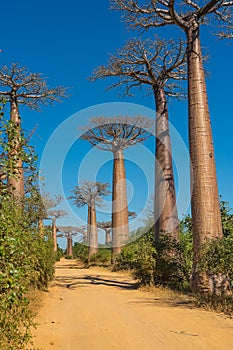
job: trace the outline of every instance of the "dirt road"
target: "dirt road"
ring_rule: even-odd
[[[43,292],[42,307],[39,312],[37,320],[40,324],[35,332],[34,347],[44,350],[163,350],[233,350],[233,320],[218,314],[197,309],[184,302],[173,301],[160,293],[156,294],[139,291],[134,281],[124,273],[114,273],[99,269],[78,269],[74,261],[63,260],[57,264],[56,277],[48,292]]]

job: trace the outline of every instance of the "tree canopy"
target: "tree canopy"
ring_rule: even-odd
[[[82,136],[83,140],[88,140],[92,145],[97,147],[102,150],[114,152],[118,150],[123,150],[138,143],[140,143],[147,139],[152,131],[153,120],[141,116],[133,117],[125,116],[127,117],[119,116],[114,118],[100,117],[91,119],[89,126],[88,126],[82,130],[86,132]]]
[[[12,98],[17,98],[17,103],[25,105],[32,109],[36,110],[40,110],[40,104],[52,104],[55,102],[60,102],[62,98],[66,97],[66,88],[60,86],[53,88],[49,88],[47,84],[46,79],[42,77],[42,74],[38,73],[32,73],[25,67],[20,67],[18,64],[14,63],[9,67],[5,65],[0,69],[0,84],[1,88],[0,92],[0,96],[3,96],[6,100],[10,102]]]

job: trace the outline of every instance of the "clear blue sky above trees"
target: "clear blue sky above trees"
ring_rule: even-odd
[[[12,0],[1,4],[1,18],[0,65],[17,62],[28,67],[31,72],[41,72],[48,80],[50,86],[62,85],[71,87],[70,92],[71,96],[62,103],[54,106],[43,107],[41,113],[22,108],[21,112],[24,128],[31,131],[37,124],[37,129],[32,138],[32,142],[40,156],[52,132],[65,120],[73,114],[83,109],[97,104],[113,102],[127,102],[139,104],[154,109],[153,97],[144,97],[144,93],[140,91],[132,98],[120,99],[116,91],[104,91],[111,81],[98,81],[92,84],[87,80],[94,68],[107,62],[107,55],[123,45],[128,38],[136,36],[137,33],[128,31],[120,19],[120,13],[110,11],[108,0],[98,1],[94,0],[84,1],[69,0],[65,1],[57,0],[42,0],[38,2]],[[232,87],[233,75],[232,63],[233,49],[233,43],[229,41],[219,41],[208,32],[206,28],[201,28],[202,43],[209,56],[206,66],[208,71],[207,84],[216,158],[219,188],[219,192],[233,207],[233,187],[232,183],[233,171],[233,159],[232,155],[233,143],[232,131],[233,127]],[[187,101],[180,102],[172,101],[169,106],[170,120],[187,145]],[[74,144],[66,159],[65,180],[65,190],[71,189],[75,184],[75,178],[69,175],[69,164],[75,164],[75,155],[79,148]],[[129,168],[129,174],[136,174],[132,164]],[[130,210],[140,210],[140,203]],[[167,37],[173,33],[164,28]],[[61,224],[70,224],[64,220]],[[102,168],[102,174],[107,173]]]

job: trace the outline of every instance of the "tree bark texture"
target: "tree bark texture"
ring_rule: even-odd
[[[90,215],[89,234],[89,247],[88,256],[90,259],[90,257],[98,252],[98,238],[97,229],[96,212],[95,207],[94,205],[90,205],[90,211],[89,215]]]
[[[176,201],[176,197],[172,159],[172,153],[169,129],[168,113],[166,97],[163,88],[155,90],[156,110],[156,153],[155,176],[155,198],[154,203],[155,211],[154,209],[155,217],[155,237],[157,241],[163,233],[172,237],[170,238],[178,239],[179,222],[178,217]]]
[[[111,229],[108,228],[108,230],[106,227],[105,232],[105,244],[108,245],[111,241],[111,233],[110,235]]]
[[[83,233],[83,241],[84,243],[88,243],[88,236],[86,232],[84,235]]]
[[[13,152],[10,157],[10,161],[15,164],[11,168],[11,172],[15,172],[15,177],[10,176],[8,180],[8,184],[12,193],[17,197],[23,198],[24,194],[24,184],[23,167],[22,160],[20,154],[20,141],[19,141],[21,134],[21,122],[19,114],[17,100],[12,95],[10,102],[10,118],[12,122],[16,125],[16,131],[13,140],[9,140],[14,148]]]
[[[121,150],[114,151],[113,179],[112,202],[112,251],[113,255],[119,254],[124,243],[128,240],[129,236],[128,217],[128,205],[127,201],[126,178],[123,151]]]
[[[90,234],[91,218],[91,207],[89,203],[88,205],[88,209],[87,224],[87,240],[89,246]]]
[[[199,291],[204,285],[211,290],[210,283],[208,287],[205,280],[209,280],[206,275],[204,278],[197,270],[197,265],[199,250],[200,246],[208,240],[222,237],[222,229],[219,200],[213,143],[208,104],[203,64],[199,33],[199,27],[191,29],[187,31],[188,47],[187,51],[188,67],[188,88],[189,110],[189,139],[192,179],[191,184],[192,188],[191,201],[194,248],[194,265],[191,282],[191,286],[194,291]]]
[[[73,256],[72,247],[72,234],[70,233],[68,233],[67,240],[67,255],[72,257]]]

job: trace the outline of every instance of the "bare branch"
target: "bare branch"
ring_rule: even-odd
[[[103,150],[115,152],[119,150],[123,150],[140,142],[142,142],[149,137],[152,130],[153,120],[141,116],[133,117],[125,116],[127,117],[120,116],[112,118],[100,117],[91,119],[90,125],[82,130],[86,132],[83,134],[82,138],[89,141],[93,145]]]
[[[97,223],[97,227],[101,229],[111,229],[112,227],[112,222],[110,221],[106,222],[99,222]]]
[[[31,109],[40,110],[40,104],[52,104],[55,102],[60,102],[63,98],[67,97],[66,93],[67,89],[61,86],[53,88],[48,88],[46,81],[40,73],[30,73],[25,67],[21,67],[17,64],[13,64],[9,67],[5,65],[0,70],[0,85],[5,89],[0,91],[0,95],[8,96],[8,102],[14,97],[18,103],[23,104],[27,106]]]
[[[80,229],[76,227],[70,226],[58,226],[57,228],[58,232],[61,232],[65,234],[66,235],[68,234],[75,235],[80,232]]]
[[[195,9],[199,11],[200,10],[200,6],[193,1],[191,0],[184,0],[184,2],[188,5],[189,5]]]
[[[131,90],[135,87],[148,86],[152,93],[162,87],[166,87],[169,92],[172,88],[180,89],[178,85],[174,85],[174,81],[186,79],[186,60],[184,43],[181,41],[178,43],[171,40],[168,41],[162,40],[155,36],[154,40],[148,39],[144,40],[140,39],[135,39],[128,41],[124,47],[111,56],[106,66],[101,66],[96,69],[90,79],[92,81],[100,78],[113,77],[119,77],[118,81],[110,86],[110,88],[123,87],[126,95],[131,95]],[[178,95],[178,91],[174,91],[174,95]]]
[[[198,25],[206,22],[207,16],[212,15],[217,16],[225,25],[226,30],[230,24],[232,25],[232,8],[233,2],[231,1],[217,0],[210,0],[202,6],[200,1],[194,0],[184,0],[180,2],[177,0],[149,0],[145,1],[135,0],[111,0],[111,8],[115,10],[119,10],[122,12],[122,16],[125,22],[132,28],[147,29],[151,27],[161,27],[167,25],[175,24],[182,28],[186,32],[193,24]]]
[[[80,186],[75,186],[74,190],[71,191],[72,195],[67,199],[72,199],[74,204],[78,207],[82,207],[86,205],[89,205],[93,207],[97,206],[101,206],[103,201],[101,197],[106,196],[112,193],[108,190],[109,184],[107,183],[94,182],[88,181],[84,181],[84,182],[79,185]]]
[[[55,219],[67,216],[69,214],[66,211],[62,210],[49,210],[47,213],[50,219],[51,218]]]

